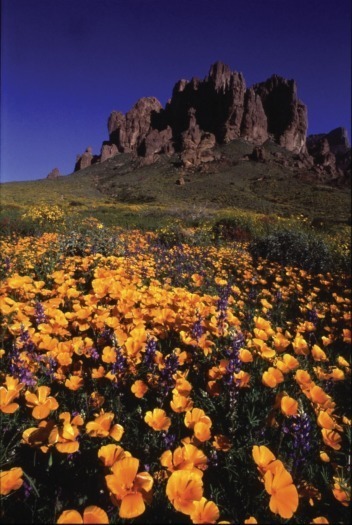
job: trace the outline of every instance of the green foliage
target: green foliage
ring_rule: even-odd
[[[282,228],[278,228],[268,234],[252,240],[249,247],[250,252],[256,258],[260,257],[278,262],[284,265],[297,265],[303,269],[318,273],[331,271],[333,263],[333,258],[331,250],[329,246],[319,235],[312,232]]]

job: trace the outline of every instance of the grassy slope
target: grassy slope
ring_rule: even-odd
[[[251,152],[254,146],[242,141],[235,141],[220,148],[223,160],[209,164],[202,170],[186,174],[179,166],[178,158],[159,157],[157,163],[147,166],[140,166],[140,162],[129,154],[122,154],[106,161],[57,180],[42,180],[1,184],[1,201],[3,213],[20,212],[33,203],[46,202],[59,204],[72,211],[79,212],[82,216],[94,215],[110,224],[133,223],[142,217],[158,217],[170,215],[191,215],[192,211],[210,216],[231,212],[234,208],[263,213],[290,216],[304,214],[311,219],[321,219],[330,227],[346,224],[350,221],[350,190],[346,188],[333,188],[317,183],[305,183],[298,179],[298,170],[282,167],[273,160],[265,164],[242,159],[244,155]],[[277,151],[290,160],[292,154],[273,144],[268,144],[267,149],[272,152]],[[183,174],[186,184],[180,186],[175,182]]]

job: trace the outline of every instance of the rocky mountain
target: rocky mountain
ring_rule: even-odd
[[[151,164],[162,154],[171,155],[178,154],[184,169],[191,169],[218,159],[217,145],[226,144],[238,138],[260,147],[269,139],[297,156],[297,161],[303,169],[307,169],[324,180],[347,176],[350,164],[350,148],[345,130],[340,127],[327,134],[307,136],[307,107],[298,99],[296,82],[274,75],[267,80],[247,88],[244,77],[221,62],[217,62],[211,66],[208,76],[203,79],[180,80],[174,86],[171,98],[164,108],[155,97],[142,98],[125,114],[113,110],[108,119],[109,140],[103,142],[100,155],[93,155],[91,148],[77,156],[75,171],[85,168],[97,162],[103,162],[120,153],[132,153],[139,157],[144,164]]]

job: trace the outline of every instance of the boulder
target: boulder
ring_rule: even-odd
[[[46,178],[51,180],[56,179],[60,177],[62,177],[58,168],[54,168],[47,176]]]

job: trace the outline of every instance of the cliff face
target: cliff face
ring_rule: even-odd
[[[312,155],[317,165],[320,161],[316,158],[321,156],[321,137],[312,139],[306,143],[307,126],[307,108],[298,98],[295,80],[288,80],[276,75],[263,82],[247,88],[242,74],[232,70],[220,61],[211,66],[208,76],[203,79],[180,80],[174,86],[171,98],[164,109],[155,97],[141,98],[125,115],[117,111],[111,113],[108,120],[109,140],[103,142],[100,156],[93,156],[89,149],[77,158],[76,169],[81,169],[95,162],[102,162],[119,153],[132,152],[142,158],[144,163],[154,162],[159,154],[163,153],[169,155],[178,152],[184,167],[192,167],[215,159],[214,146],[240,138],[259,146],[269,139],[297,155],[304,156]],[[335,158],[338,153],[344,160],[346,148],[341,146],[341,132],[334,130],[327,139],[329,151]],[[330,150],[332,142],[340,144],[339,152]],[[331,156],[323,161],[323,165],[333,164],[334,160]]]

